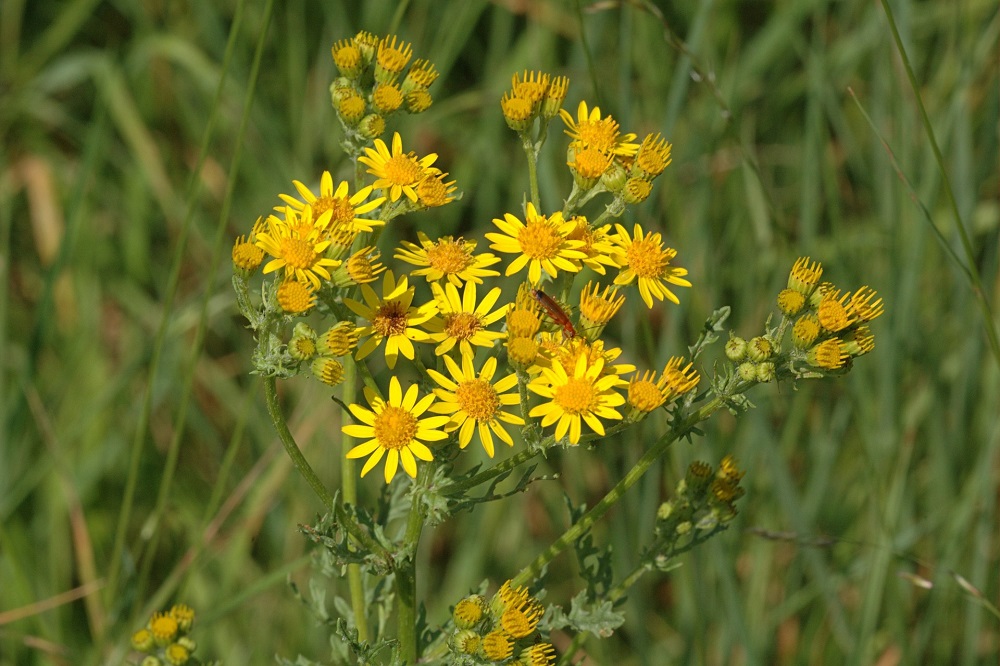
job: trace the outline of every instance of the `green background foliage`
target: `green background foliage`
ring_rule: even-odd
[[[634,489],[595,535],[625,572],[650,537],[655,510],[691,460],[735,455],[747,472],[740,516],[727,533],[683,557],[677,571],[646,576],[625,603],[626,625],[607,642],[587,641],[591,663],[995,663],[1000,621],[950,576],[956,571],[996,604],[998,593],[998,374],[973,291],[947,248],[962,252],[939,169],[881,5],[863,0],[808,0],[659,3],[662,21],[640,3],[498,0],[280,3],[265,26],[265,2],[248,3],[225,60],[237,2],[5,1],[0,5],[0,321],[0,664],[98,663],[100,651],[121,647],[148,612],[181,600],[196,607],[199,654],[233,663],[273,663],[273,655],[327,657],[327,634],[287,590],[286,576],[308,589],[308,544],[295,525],[313,522],[321,507],[283,455],[263,406],[260,384],[247,374],[252,343],[232,303],[228,247],[298,179],[314,186],[324,168],[350,180],[327,88],[335,73],[329,46],[359,30],[395,31],[442,71],[429,112],[389,123],[418,154],[435,153],[466,195],[458,204],[404,217],[385,234],[387,242],[425,232],[481,238],[495,216],[517,211],[528,183],[519,147],[498,109],[513,72],[538,69],[571,77],[567,110],[585,98],[638,134],[659,131],[674,144],[674,159],[647,202],[624,220],[663,231],[695,286],[681,292],[682,305],[646,310],[635,292],[605,336],[642,369],[684,352],[713,308],[729,303],[737,334],[758,334],[795,257],[809,254],[844,289],[870,284],[886,299],[886,315],[875,322],[876,348],[843,380],[760,387],[750,396],[759,407],[738,420],[724,414]],[[993,309],[998,283],[998,15],[994,1],[896,2],[892,4]],[[418,590],[433,623],[486,576],[498,586],[568,525],[563,490],[577,503],[597,501],[664,428],[653,419],[592,449],[555,452],[539,470],[561,478],[536,484],[524,495],[459,516],[424,536]],[[340,413],[324,388],[303,378],[282,384],[289,423],[321,477],[335,488],[341,452]],[[541,174],[544,207],[555,209],[570,187],[559,122],[553,124]],[[549,571],[546,603],[567,603],[579,591],[578,564],[564,554]],[[237,141],[257,39],[265,48],[243,142]],[[382,483],[375,474],[361,482],[362,496],[373,502]],[[214,123],[203,168],[195,170],[209,121]],[[934,582],[924,590],[900,574],[915,574]],[[131,478],[135,493],[126,515],[122,509]],[[83,586],[83,599],[58,597]]]

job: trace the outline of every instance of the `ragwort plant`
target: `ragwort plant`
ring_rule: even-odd
[[[736,514],[743,473],[729,455],[716,466],[695,462],[660,509],[638,567],[617,576],[590,529],[677,441],[699,433],[698,426],[723,407],[736,414],[752,406],[745,393],[758,384],[841,375],[874,346],[868,323],[882,313],[882,302],[868,286],[846,293],[822,279],[822,266],[806,257],[796,261],[777,303],[781,318],[747,340],[730,332],[724,355],[706,382],[695,365],[725,329],[728,307],[712,312],[699,338],[661,370],[637,369],[626,350],[606,344],[601,335],[634,288],[647,308],[664,301],[676,303],[691,284],[661,232],[627,223],[629,210],[643,202],[671,162],[671,144],[657,133],[639,140],[610,116],[581,100],[574,115],[563,109],[569,79],[536,71],[516,74],[498,106],[525,151],[529,194],[523,205],[497,215],[484,239],[419,234],[389,250],[378,243],[385,225],[410,212],[447,205],[461,196],[434,155],[416,156],[397,132],[384,142],[387,121],[398,112],[418,113],[429,107],[436,69],[396,37],[362,33],[334,44],[332,54],[340,75],[331,86],[332,102],[343,131],[342,148],[355,165],[356,181],[335,183],[329,171],[322,173],[318,194],[300,182],[232,248],[237,302],[257,341],[252,371],[263,376],[270,416],[292,460],[327,509],[325,516],[304,532],[318,544],[317,568],[327,576],[347,579],[351,600],[336,599],[334,619],[320,594],[306,601],[333,630],[333,658],[340,663],[555,664],[557,655],[547,636],[558,628],[576,635],[562,661],[567,664],[586,636],[607,637],[623,622],[619,607],[628,589],[647,572],[668,570],[677,556],[724,530]],[[533,460],[553,449],[598,443],[651,417],[663,430],[632,469],[592,508],[572,508],[573,526],[490,596],[488,582],[468,581],[476,593],[454,602],[452,617],[435,628],[418,611],[416,595],[417,547],[423,528],[438,525],[457,512],[514,495],[535,481]],[[339,488],[327,489],[296,445],[277,400],[276,381],[307,375],[329,386],[344,410],[344,458]],[[586,586],[567,609],[543,603],[546,566],[571,546],[581,559]],[[538,157],[552,124],[565,126],[554,138],[567,141],[567,162],[574,184],[564,199],[538,191]],[[359,506],[354,461],[361,461],[360,478],[377,471],[386,485],[377,507]],[[490,460],[467,471],[456,463],[475,440]],[[505,288],[500,274],[522,281],[516,289]],[[582,212],[587,205],[604,207],[592,220]],[[419,379],[410,383],[397,374],[404,366]],[[498,447],[514,452],[494,463]]]

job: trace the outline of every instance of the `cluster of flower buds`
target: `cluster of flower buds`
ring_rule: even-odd
[[[133,633],[131,639],[132,648],[146,655],[139,664],[143,666],[181,666],[185,664],[198,664],[202,663],[193,655],[197,644],[188,635],[192,628],[195,615],[194,610],[185,604],[175,604],[168,612],[154,612],[145,627]]]
[[[345,127],[354,129],[369,140],[381,136],[385,130],[387,117],[401,110],[411,113],[421,113],[431,106],[433,100],[428,89],[438,76],[435,66],[427,60],[417,58],[405,73],[413,55],[412,46],[392,34],[381,38],[362,30],[354,38],[337,41],[331,49],[333,59],[341,75],[333,83],[330,88],[333,106]]]
[[[290,356],[300,363],[309,362],[312,374],[318,380],[330,386],[336,386],[344,379],[344,365],[339,359],[352,353],[358,344],[360,332],[356,325],[349,321],[340,321],[321,335],[317,335],[316,331],[304,321],[296,324],[287,348]]]
[[[830,283],[820,281],[823,271],[822,265],[802,256],[793,265],[785,288],[778,294],[777,303],[783,317],[782,325],[771,334],[746,340],[733,335],[726,346],[727,357],[737,365],[737,372],[744,381],[770,382],[783,371],[782,363],[788,362],[787,368],[792,375],[803,374],[796,368],[804,363],[814,372],[841,372],[849,370],[854,358],[869,353],[874,347],[874,336],[868,324],[883,313],[883,301],[871,287],[863,286],[853,292],[843,292]],[[780,339],[788,328],[791,333],[791,349],[782,353]]]
[[[512,88],[504,94],[501,100],[501,109],[506,122],[511,129],[520,133],[527,133],[534,125],[536,119],[541,118],[543,125],[560,113],[562,104],[568,91],[569,79],[564,76],[552,76],[546,73],[525,71],[520,75],[516,73],[512,76]]]
[[[450,651],[458,659],[471,657],[480,660],[474,663],[501,664],[508,666],[547,666],[556,662],[556,652],[551,644],[537,641],[534,635],[539,622],[544,614],[544,606],[523,587],[512,588],[508,580],[491,599],[475,594],[461,600],[453,609],[454,632],[449,642]]]
[[[660,506],[657,512],[656,534],[673,544],[678,537],[696,536],[700,533],[707,533],[732,520],[738,513],[734,502],[745,494],[739,483],[745,473],[738,469],[732,456],[725,456],[716,471],[707,463],[696,461],[690,465],[684,478],[678,482],[674,497]]]

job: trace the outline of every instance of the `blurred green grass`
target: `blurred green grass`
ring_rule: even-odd
[[[947,241],[958,247],[953,217],[880,5],[858,0],[714,3],[662,5],[667,27],[687,50],[672,48],[661,23],[635,4],[598,3],[583,7],[583,42],[575,4],[568,2],[287,3],[278,6],[264,35],[265,51],[239,163],[232,164],[256,40],[264,29],[263,3],[246,6],[227,69],[222,65],[236,3],[8,2],[0,5],[0,267],[7,287],[0,298],[2,444],[0,452],[0,664],[96,663],[97,645],[124,646],[140,612],[160,591],[199,610],[199,654],[235,663],[270,663],[274,653],[325,658],[327,638],[286,590],[285,573],[306,588],[305,542],[294,526],[312,521],[319,507],[281,454],[249,366],[251,342],[233,306],[226,259],[210,272],[227,184],[235,178],[225,242],[242,233],[297,179],[314,183],[324,168],[348,177],[326,88],[334,75],[329,46],[361,29],[385,33],[401,8],[398,32],[442,71],[429,112],[392,125],[418,153],[436,152],[466,195],[459,204],[405,218],[386,237],[391,241],[419,230],[481,237],[492,218],[516,209],[527,186],[516,138],[503,124],[498,99],[514,71],[541,69],[571,76],[568,110],[583,98],[614,114],[628,132],[661,131],[674,145],[674,160],[647,203],[626,219],[663,230],[694,283],[677,306],[647,312],[634,297],[609,334],[638,365],[653,367],[684,351],[713,307],[732,305],[732,325],[745,336],[758,332],[795,256],[811,254],[842,287],[870,284],[887,300],[887,315],[874,323],[878,347],[845,380],[759,388],[752,397],[759,407],[737,421],[725,414],[634,491],[601,530],[622,570],[633,564],[657,505],[689,461],[734,454],[748,471],[741,517],[730,532],[686,556],[677,572],[647,579],[628,597],[626,625],[609,641],[586,644],[593,663],[993,663],[999,648],[998,621],[953,582],[954,571],[998,603],[998,376],[973,294],[900,182],[888,155],[846,91],[852,87]],[[994,310],[998,283],[998,184],[996,46],[1000,25],[995,2],[974,0],[957,3],[892,2]],[[646,431],[548,461],[563,481],[536,485],[525,497],[456,518],[426,537],[421,555],[433,573],[418,583],[433,623],[485,575],[499,582],[523,565],[567,524],[562,492],[591,504],[642,454]],[[324,479],[338,479],[339,414],[323,390],[301,379],[283,385],[290,424]],[[136,430],[143,451],[117,588],[38,608],[31,605],[107,579]],[[549,206],[569,190],[556,123],[540,175]],[[550,572],[548,601],[566,601],[576,592],[575,565],[564,555]],[[149,524],[174,437],[182,444],[162,517]],[[209,117],[216,122],[195,197],[190,182]],[[149,370],[160,321],[168,322],[155,376]],[[934,581],[931,591],[918,588],[898,574],[914,573]],[[192,395],[181,432],[182,389],[190,378]],[[176,298],[169,300],[174,257],[180,259]],[[151,390],[149,426],[143,425],[142,396]],[[223,71],[227,75],[214,115],[211,102]]]

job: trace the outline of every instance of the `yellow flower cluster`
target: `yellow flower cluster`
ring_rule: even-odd
[[[433,100],[428,89],[438,76],[435,66],[426,60],[416,59],[404,76],[403,71],[410,63],[413,54],[412,46],[393,34],[381,38],[362,30],[354,38],[341,40],[333,45],[331,53],[340,75],[330,87],[333,106],[345,128],[353,129],[369,140],[379,137],[385,130],[387,117],[401,110],[411,113],[421,113],[431,106]]]
[[[184,604],[176,604],[168,611],[154,613],[145,626],[132,634],[130,643],[133,649],[146,655],[142,664],[180,666],[189,663],[198,663],[196,658],[192,656],[197,646],[194,640],[188,635],[192,628],[195,615],[194,610]]]
[[[785,288],[778,294],[777,304],[784,318],[782,327],[773,335],[758,336],[747,341],[733,336],[726,345],[726,356],[737,365],[740,378],[745,381],[771,382],[782,369],[782,361],[789,360],[790,370],[797,375],[796,364],[804,361],[809,367],[822,372],[840,372],[849,369],[854,359],[870,352],[874,347],[874,336],[868,324],[883,313],[883,301],[871,287],[863,286],[853,292],[843,292],[828,282],[821,282],[823,271],[822,265],[802,256],[793,265]],[[792,348],[787,354],[780,354],[780,334],[790,327]]]
[[[491,599],[478,595],[472,595],[463,599],[454,607],[452,617],[456,629],[449,640],[449,648],[456,658],[474,656],[489,663],[516,664],[520,666],[548,666],[556,662],[556,651],[550,643],[537,641],[533,635],[544,613],[544,606],[523,587],[512,587],[510,581],[506,581]]]
[[[567,77],[561,76],[554,77],[546,73],[525,71],[521,76],[515,73],[512,78],[512,88],[503,95],[501,102],[501,109],[506,122],[511,129],[523,133],[531,129],[536,118],[542,117],[542,122],[546,122],[559,113],[568,90],[569,81]]]

